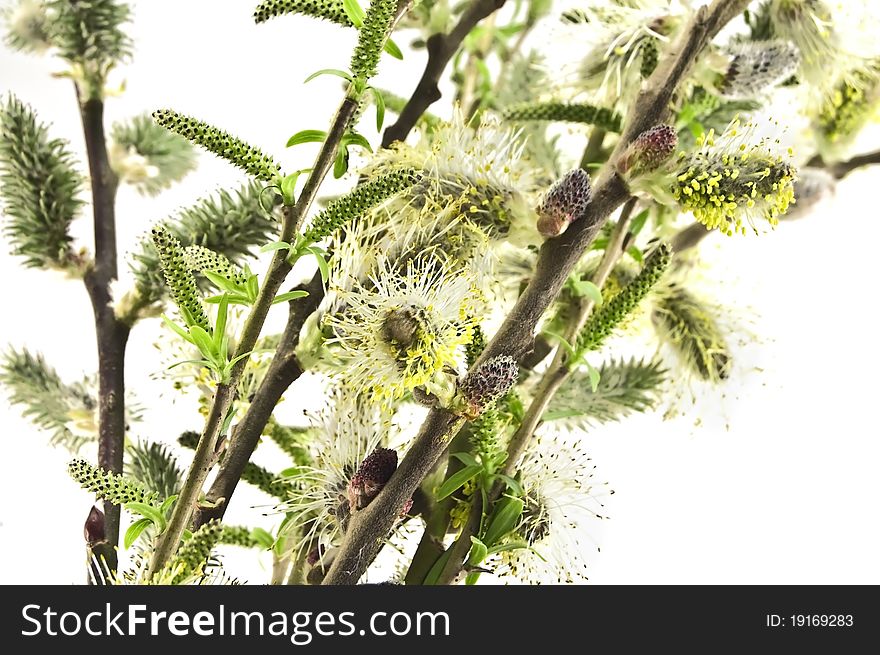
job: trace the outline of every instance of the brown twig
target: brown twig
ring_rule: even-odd
[[[490,358],[504,354],[518,358],[530,349],[535,328],[543,314],[558,295],[565,281],[608,216],[629,197],[629,190],[614,169],[615,162],[629,143],[642,132],[658,123],[665,114],[674,92],[699,54],[725,24],[744,9],[749,0],[715,0],[711,5],[700,8],[673,48],[662,60],[639,94],[623,134],[595,188],[593,200],[584,216],[559,237],[546,241],[540,251],[534,275],[501,327],[472,369],[474,370]],[[349,528],[323,584],[356,584],[378,552],[405,504],[465,420],[444,409],[434,409],[428,415],[412,446],[394,475],[376,499],[352,517]]]
[[[836,163],[828,166],[829,172],[838,180],[842,179],[855,170],[866,166],[880,164],[880,150],[856,156],[846,161]]]
[[[118,180],[109,163],[104,126],[104,103],[98,98],[81,99],[77,88],[91,181],[95,256],[94,261],[84,274],[84,281],[93,309],[98,355],[99,400],[98,407],[98,465],[105,470],[117,473],[122,473],[126,425],[125,420],[124,358],[130,328],[115,317],[109,285],[118,275],[115,212],[115,203]],[[120,507],[107,501],[104,505],[105,523],[105,540],[92,548],[93,553],[106,561],[107,569],[114,572],[117,562],[116,547],[118,543],[120,523]]]
[[[382,141],[382,147],[387,147],[396,141],[403,141],[429,106],[441,98],[441,94],[438,83],[447,65],[458,50],[463,40],[479,22],[502,7],[506,0],[476,0],[467,7],[455,27],[447,34],[434,34],[427,39],[426,46],[428,58],[423,74],[411,97],[400,113],[396,122],[385,130]]]

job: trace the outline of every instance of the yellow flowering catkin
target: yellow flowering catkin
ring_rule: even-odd
[[[697,140],[695,152],[681,155],[670,191],[683,210],[691,212],[696,219],[710,229],[718,229],[726,234],[745,233],[747,222],[754,229],[754,218],[764,219],[773,227],[794,201],[795,170],[787,161],[771,152],[763,141],[751,146],[738,137],[736,120],[723,134],[716,138],[714,130]]]

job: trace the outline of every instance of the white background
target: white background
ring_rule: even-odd
[[[593,558],[591,580],[596,583],[880,583],[877,463],[880,457],[876,411],[880,357],[877,341],[875,252],[880,234],[877,212],[879,169],[856,172],[839,187],[837,195],[809,216],[759,238],[717,239],[706,246],[724,297],[756,311],[750,330],[756,336],[736,354],[747,373],[721,398],[701,394],[696,408],[684,419],[662,422],[658,416],[642,416],[584,436],[601,476],[615,488],[599,538],[602,553]],[[250,17],[255,0],[170,2],[135,2],[135,60],[115,78],[128,84],[123,96],[108,101],[109,121],[166,105],[222,126],[274,154],[289,171],[309,165],[314,153],[306,146],[285,152],[284,140],[299,129],[324,129],[341,93],[336,78],[322,78],[304,87],[301,80],[318,68],[346,68],[355,34],[319,21],[290,16],[255,27]],[[92,499],[65,476],[68,453],[53,448],[4,398],[0,410],[3,461],[0,477],[0,583],[73,583],[83,581],[82,527]],[[0,326],[0,341],[41,351],[67,380],[94,372],[95,350],[90,307],[81,283],[19,266],[3,246],[0,258],[5,310]],[[153,344],[160,331],[153,321],[135,327],[129,346],[127,381],[150,411],[135,433],[170,443],[180,431],[200,426],[190,402],[174,402],[167,384],[150,378],[161,368]],[[38,108],[41,118],[54,124],[52,134],[70,139],[78,153],[83,149],[71,83],[49,77],[63,64],[0,49],[0,92],[11,91]],[[145,199],[124,187],[118,205],[120,244],[130,244],[154,222],[212,190],[242,180],[230,166],[203,155],[198,171],[159,199]],[[424,63],[423,51],[401,62],[385,57],[378,85],[408,96]],[[268,578],[252,557],[228,552],[229,572],[259,584]],[[229,517],[255,525],[253,506],[268,502],[260,494],[239,489]],[[89,220],[78,221],[76,234],[89,244]],[[877,146],[878,139],[866,138],[863,147]],[[259,453],[270,463],[272,450]],[[274,519],[259,518],[267,528]]]

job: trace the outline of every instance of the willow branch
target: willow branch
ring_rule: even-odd
[[[115,203],[118,180],[109,163],[104,126],[104,104],[100,98],[89,98],[83,102],[77,89],[89,167],[93,208],[94,260],[84,275],[84,282],[93,310],[98,356],[99,401],[98,412],[98,465],[105,470],[117,473],[122,473],[125,432],[125,412],[124,359],[130,328],[117,319],[113,310],[110,284],[117,276],[117,255]],[[115,570],[117,561],[116,548],[118,543],[120,523],[120,507],[105,500],[104,504],[105,524],[105,540],[92,547],[93,554],[106,561],[109,570]]]
[[[700,8],[673,48],[661,61],[640,92],[622,136],[595,187],[593,200],[584,215],[559,237],[545,241],[540,251],[533,277],[504,322],[471,370],[475,370],[488,359],[501,355],[509,355],[518,359],[530,349],[539,320],[561,290],[563,285],[604,222],[630,195],[625,183],[615,171],[616,160],[639,134],[662,120],[678,85],[702,50],[726,23],[745,8],[749,0],[716,0],[711,5]],[[465,421],[444,409],[432,409],[413,444],[394,475],[374,501],[353,516],[350,527],[324,580],[324,584],[356,584],[383,544],[405,503],[440,456],[449,440]]]
[[[447,34],[434,34],[427,39],[426,46],[428,58],[423,74],[412,95],[399,115],[397,121],[385,130],[382,141],[382,147],[387,147],[396,141],[403,141],[429,106],[441,98],[442,94],[439,88],[439,81],[449,62],[456,53],[464,39],[480,21],[492,14],[505,4],[505,0],[476,0],[467,7],[455,27]]]
[[[849,160],[833,164],[828,167],[830,172],[835,178],[839,180],[849,175],[853,171],[866,166],[880,164],[880,150],[853,157]]]
[[[227,382],[218,385],[203,433],[200,438],[191,466],[177,500],[166,530],[160,537],[150,564],[150,575],[163,568],[175,553],[195,507],[213,462],[213,457],[220,433],[235,396],[235,392],[247,362],[247,358],[242,358],[232,368]],[[316,196],[320,186],[333,164],[340,142],[360,103],[353,93],[348,92],[337,112],[303,189],[296,202],[284,210],[280,240],[290,242],[299,229]],[[291,268],[286,250],[276,250],[264,282],[247,318],[234,357],[253,351],[269,310],[278,291]]]

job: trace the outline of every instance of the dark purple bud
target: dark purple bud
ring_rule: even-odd
[[[91,509],[84,525],[84,537],[88,545],[91,547],[101,542],[106,542],[105,521],[105,514],[94,505]]]
[[[678,136],[676,130],[670,125],[662,124],[653,127],[641,133],[628,147],[619,161],[617,167],[619,173],[631,178],[637,175],[653,172],[670,157],[676,151]]]
[[[571,171],[561,178],[549,189],[536,209],[538,215],[537,228],[541,235],[550,238],[558,236],[564,232],[571,223],[579,219],[585,212],[592,198],[592,190],[588,173],[582,169],[578,168]]]
[[[319,545],[308,554],[307,558],[307,562],[310,566],[314,566],[321,560],[323,556],[325,551],[325,547],[323,545]]]
[[[348,487],[348,500],[351,511],[363,509],[377,496],[396,470],[398,461],[397,453],[394,449],[378,448],[366,457],[351,480]]]
[[[486,408],[503,396],[511,389],[518,379],[519,368],[515,359],[507,355],[501,355],[490,359],[481,365],[474,371],[466,375],[464,379],[459,383],[459,391],[466,401],[468,406],[467,415],[476,417]]]

